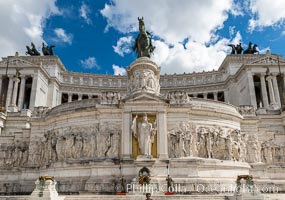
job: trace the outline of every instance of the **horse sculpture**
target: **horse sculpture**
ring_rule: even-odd
[[[248,48],[242,53],[245,54],[250,54],[259,53],[259,51],[257,49],[258,45],[254,44],[252,48],[252,42],[249,42]]]
[[[139,23],[139,30],[140,32],[136,39],[134,46],[132,48],[137,54],[137,58],[142,57],[150,57],[153,52],[155,48],[156,47],[152,45],[151,36],[151,34],[145,30],[145,25],[143,19],[143,17],[141,18],[138,17]]]
[[[53,48],[56,46],[53,45],[49,46],[45,46],[44,41],[42,44],[42,49],[43,55],[46,55],[44,56],[49,55],[54,55],[53,50]]]
[[[232,44],[227,45],[230,46],[232,49],[231,54],[241,54],[243,49],[241,43],[240,43],[236,45]]]
[[[28,46],[26,46],[27,51],[26,54],[28,54],[32,56],[39,56],[40,54],[35,47],[34,43],[31,43],[31,48]]]

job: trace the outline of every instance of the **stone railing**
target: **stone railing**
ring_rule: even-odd
[[[51,109],[49,113],[49,115],[55,115],[59,113],[68,111],[72,110],[81,109],[87,108],[94,107],[99,103],[98,99],[82,99],[84,100],[74,101],[69,103],[65,103]]]
[[[218,112],[220,113],[232,115],[236,117],[241,118],[241,116],[239,112],[238,113],[238,108],[231,104],[226,103],[224,102],[211,100],[207,99],[195,98],[191,98],[191,103],[190,103],[193,109],[213,111],[214,112]]]

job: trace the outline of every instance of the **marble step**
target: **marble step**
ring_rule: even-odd
[[[114,195],[82,195],[80,196],[66,196],[65,200],[95,200],[99,199],[106,200],[113,200],[117,199],[128,200],[145,200],[145,196],[143,195],[128,195],[124,196]],[[163,199],[172,200],[227,200],[227,198],[226,196],[216,195],[171,195],[167,196],[163,195],[154,195],[153,194],[152,199],[157,200],[165,200]]]

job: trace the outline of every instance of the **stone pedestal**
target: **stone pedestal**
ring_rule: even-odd
[[[18,112],[18,107],[15,105],[12,105],[8,106],[8,112]]]
[[[264,200],[264,196],[263,196],[259,193],[244,193],[242,194],[236,194],[232,197],[228,197],[229,200]]]
[[[36,186],[36,187],[32,193],[29,199],[30,200],[40,200],[38,199],[47,200],[63,200],[66,198],[64,197],[59,197],[57,192],[56,189],[56,181],[54,180],[39,180],[39,179],[35,182]]]

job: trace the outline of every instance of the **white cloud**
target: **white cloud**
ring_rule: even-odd
[[[231,50],[228,46],[229,43],[237,44],[241,41],[242,37],[238,31],[234,38],[231,40],[223,38],[218,40],[218,41],[207,46],[201,43],[193,41],[189,41],[185,44],[186,50],[182,44],[178,44],[170,48],[165,42],[159,41],[154,41],[154,45],[157,47],[152,58],[157,64],[161,66],[161,72],[162,74],[166,73],[170,74],[177,73],[191,72],[195,71],[197,72],[213,70],[218,68],[225,57]]]
[[[60,28],[56,28],[54,31],[57,37],[55,40],[57,40],[61,41],[65,43],[68,43],[70,46],[72,43],[73,35],[69,33],[69,34],[66,33],[64,29]]]
[[[54,14],[61,14],[55,4],[56,0],[45,0],[39,1],[21,0],[22,1],[15,0],[3,1],[0,1],[0,22],[1,26],[0,33],[0,58],[9,55],[14,55],[16,51],[23,55],[26,50],[25,46],[31,44],[29,43],[34,42],[37,47],[41,47],[43,31],[45,20]]]
[[[233,26],[229,26],[229,35],[232,36],[233,36],[235,32],[235,28],[237,27]]]
[[[236,4],[231,0],[218,0],[220,1],[211,0],[197,1],[181,0],[178,2],[170,0],[161,0],[153,1],[149,0],[141,1],[135,0],[131,1],[119,0],[112,0],[110,4],[105,4],[105,8],[101,10],[101,14],[107,19],[107,29],[112,27],[122,33],[126,34],[130,32],[138,31],[138,16],[144,16],[145,25],[147,30],[151,32],[160,39],[153,42],[156,47],[152,59],[160,65],[162,73],[178,73],[207,70],[217,69],[229,51],[231,50],[227,45],[235,40],[239,40],[240,33],[238,32],[233,40],[222,38],[215,34],[215,31],[223,27],[223,23],[227,20],[228,14],[234,9],[236,15],[243,15]],[[119,48],[120,40],[117,45],[119,53],[122,48]],[[183,46],[182,41],[188,41]],[[151,6],[146,7],[149,3]]]
[[[284,23],[285,15],[285,1],[283,0],[273,0],[275,1],[269,0],[250,0],[250,10],[254,16],[250,19],[249,24],[249,30],[252,31],[256,29],[256,28],[260,28],[274,25],[278,24],[282,24]]]
[[[117,42],[116,46],[112,46],[115,52],[121,56],[122,56],[123,58],[124,54],[128,54],[132,51],[131,46],[134,40],[133,40],[132,36],[129,36],[125,37],[121,37]]]
[[[133,32],[138,30],[137,16],[144,16],[147,29],[162,38],[168,43],[174,43],[181,42],[186,38],[191,37],[192,40],[202,42],[206,42],[210,40],[213,31],[222,27],[223,23],[227,18],[227,13],[233,6],[232,0],[209,0],[197,1],[181,0],[178,2],[171,0],[155,0],[157,1],[149,0],[142,1],[136,0],[129,1],[123,0],[112,0],[112,5],[105,4],[105,8],[101,10],[101,14],[107,19],[108,24],[108,28],[112,27],[123,33]]]
[[[92,69],[96,68],[94,69],[99,69],[99,66],[98,65],[95,57],[89,57],[84,60],[80,60],[81,66],[86,69]]]
[[[126,75],[126,69],[124,67],[120,67],[116,65],[112,65],[114,71],[114,75]]]
[[[88,25],[91,25],[92,23],[91,19],[87,16],[90,14],[91,14],[91,10],[90,7],[89,7],[83,2],[79,10],[80,17],[82,17]]]

